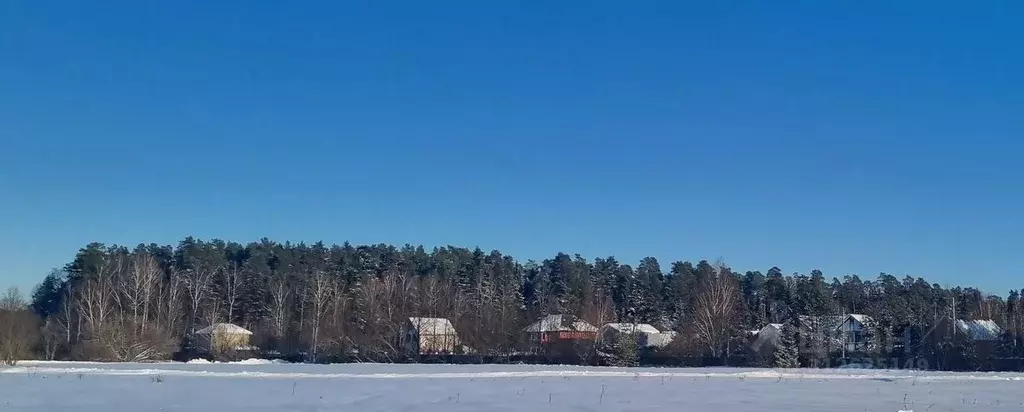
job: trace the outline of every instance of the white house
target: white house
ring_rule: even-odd
[[[846,316],[842,324],[838,327],[839,335],[843,343],[843,348],[848,352],[866,352],[870,350],[871,342],[871,334],[873,333],[874,321],[870,316],[861,314],[851,314]]]
[[[215,355],[221,355],[232,352],[243,352],[257,350],[250,344],[253,333],[250,331],[240,326],[228,323],[218,323],[199,330],[194,333],[194,344],[197,351],[201,353]]]
[[[452,354],[461,343],[454,327],[450,320],[444,318],[410,317],[405,323],[403,332],[406,349],[410,354]]]

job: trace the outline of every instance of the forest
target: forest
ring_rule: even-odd
[[[988,295],[973,287],[943,287],[921,278],[899,277],[884,273],[866,280],[852,274],[829,279],[820,271],[786,274],[776,266],[763,271],[735,271],[722,261],[677,261],[664,266],[651,256],[633,266],[610,256],[593,259],[562,253],[541,261],[520,261],[501,252],[450,246],[427,249],[421,246],[280,243],[265,239],[247,244],[187,238],[174,245],[143,244],[131,247],[93,243],[85,246],[65,266],[46,275],[27,299],[12,290],[0,300],[0,359],[12,364],[17,359],[139,361],[167,359],[189,350],[189,337],[196,329],[219,322],[236,323],[254,332],[253,344],[274,356],[306,362],[408,361],[396,343],[404,320],[411,316],[450,318],[465,346],[481,357],[518,354],[522,328],[544,314],[571,313],[597,326],[610,322],[647,323],[680,334],[659,356],[702,360],[702,364],[759,364],[744,353],[750,333],[770,323],[795,323],[800,316],[824,316],[856,313],[869,315],[878,325],[878,341],[885,342],[890,331],[909,325],[924,329],[945,319],[992,319],[1003,328],[997,356],[1020,359],[1022,354],[1021,327],[1024,320],[1020,291],[1011,290],[1004,296]],[[944,348],[920,347],[914,355],[933,356]],[[795,366],[820,365],[819,360],[803,357]],[[881,348],[875,355],[886,359],[891,355]]]

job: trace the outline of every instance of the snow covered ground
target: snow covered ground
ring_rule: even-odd
[[[16,367],[0,368],[0,412],[76,410],[82,412],[131,411],[475,411],[627,411],[682,410],[725,412],[748,411],[919,411],[1024,411],[1024,374],[970,373],[858,370],[822,370],[601,368],[561,366],[439,365],[292,365],[252,361],[232,364],[187,363],[115,364],[97,363],[23,362]]]

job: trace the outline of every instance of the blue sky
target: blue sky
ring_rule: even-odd
[[[1023,286],[1017,273],[1024,264],[1024,185],[1024,53],[1024,5],[1014,2],[792,2],[780,3],[571,1],[555,2],[252,2],[37,2],[0,4],[0,283],[30,287],[90,241],[125,244],[172,243],[188,235],[246,241],[266,236],[276,240],[478,246],[539,260],[563,251],[592,257],[614,255],[631,264],[650,254],[663,261],[723,258],[738,270],[824,271],[827,277],[856,273],[872,278],[880,272],[924,276],[937,283],[975,285],[995,294]]]

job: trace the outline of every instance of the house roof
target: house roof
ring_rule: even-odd
[[[862,324],[865,324],[873,322],[873,318],[867,315],[861,314],[849,314],[848,316],[853,319]]]
[[[250,331],[237,325],[229,323],[216,323],[195,332],[195,334],[207,335],[208,334],[234,334],[250,335],[254,334]]]
[[[751,341],[751,347],[755,350],[759,350],[764,345],[775,345],[781,336],[781,332],[785,325],[780,323],[770,323],[765,326],[755,335],[756,337],[752,343]]]
[[[449,320],[445,318],[411,317],[408,320],[419,334],[434,335],[452,335],[456,334],[455,328]]]
[[[957,330],[969,336],[974,340],[979,341],[991,341],[1000,339],[1002,332],[1002,328],[992,320],[956,320]]]
[[[651,333],[646,334],[647,339],[645,344],[650,347],[662,348],[669,345],[678,335],[678,333],[674,331],[669,331],[665,332]]]
[[[602,327],[610,328],[623,333],[661,333],[658,329],[649,324],[637,323],[607,323]]]
[[[586,322],[579,319],[572,315],[564,315],[558,314],[556,315],[549,315],[542,318],[524,329],[524,332],[542,333],[545,332],[571,331],[588,332],[597,332],[598,328]]]

